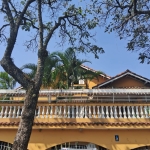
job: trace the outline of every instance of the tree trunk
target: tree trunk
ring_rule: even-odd
[[[15,139],[14,138],[13,149],[11,150],[27,150],[28,143],[30,139],[30,136],[32,131],[32,127],[34,119],[35,111],[38,99],[39,91],[40,90],[36,88],[31,85],[27,91],[24,103],[24,106],[20,122],[19,126]]]

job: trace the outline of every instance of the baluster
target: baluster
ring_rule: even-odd
[[[134,107],[135,106],[131,106],[132,110],[132,118],[137,118],[135,116]]]
[[[54,118],[57,118],[57,112],[58,108],[59,107],[55,106],[55,111]]]
[[[68,117],[67,116],[66,111],[66,106],[64,106],[64,118]]]
[[[72,106],[72,118],[75,118],[74,111],[74,106]]]
[[[0,118],[3,118],[4,110],[4,106],[1,107]]]
[[[82,109],[82,118],[84,118],[85,114],[85,106],[83,106]]]
[[[70,106],[68,106],[68,112],[67,113],[69,119],[70,117]]]
[[[101,118],[100,113],[99,106],[97,106],[97,112],[98,118]]]
[[[7,116],[8,106],[5,107],[4,117],[2,118],[7,118]]]
[[[16,118],[19,118],[20,108],[20,106],[18,106],[17,114]]]
[[[85,106],[85,118],[89,118],[87,116],[87,106]]]
[[[93,106],[93,118],[96,118],[95,106]]]
[[[144,106],[140,106],[141,118],[144,118],[143,107]]]
[[[51,106],[50,109],[50,118],[53,118],[53,106]]]
[[[105,118],[104,107],[105,106],[101,106],[101,118]]]
[[[40,118],[40,112],[41,106],[38,106],[38,118]]]
[[[126,111],[125,107],[126,109],[126,106],[123,106],[123,115],[124,117],[122,118],[127,118]]]
[[[59,106],[59,118],[62,118],[62,106]]]
[[[108,106],[106,106],[106,118],[109,118]]]
[[[127,110],[128,118],[131,118],[130,110],[130,106],[127,106]]]
[[[14,106],[13,114],[12,118],[15,118],[16,116],[16,106]]]
[[[144,106],[145,116],[145,118],[148,118],[148,111],[147,106]]]
[[[114,107],[110,106],[110,117],[113,118],[114,118],[113,115],[113,108]]]
[[[139,118],[140,118],[139,115],[139,110],[137,105],[136,108],[136,117]]]
[[[42,111],[42,118],[44,118],[45,112],[45,106],[42,106],[43,110]]]
[[[119,117],[117,118],[122,118],[121,106],[117,106],[119,107]]]
[[[19,117],[21,117],[24,110],[24,106],[22,106],[21,112],[21,116]]]
[[[11,118],[12,112],[12,105],[11,107],[10,105],[9,114],[8,118]]]
[[[91,113],[91,106],[89,106],[89,118],[92,118]]]
[[[117,113],[117,106],[114,106],[114,118],[118,118]]]
[[[49,114],[49,106],[45,107],[47,108],[46,111],[46,118],[48,118]]]

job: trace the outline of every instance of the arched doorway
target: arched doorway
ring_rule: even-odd
[[[140,147],[133,149],[131,150],[150,150],[150,146],[144,146]]]
[[[0,150],[12,150],[12,144],[7,142],[1,141],[0,142]]]
[[[101,146],[91,143],[87,142],[76,141],[72,142],[69,142],[60,144],[47,149],[45,150],[107,150],[107,149]]]

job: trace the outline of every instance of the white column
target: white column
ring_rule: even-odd
[[[59,118],[62,118],[62,106],[59,106]]]
[[[101,118],[99,107],[98,105],[97,107],[97,112],[98,118]]]
[[[117,106],[114,106],[114,118],[118,118],[117,113]]]
[[[66,110],[66,106],[64,106],[64,118],[67,118]]]
[[[0,118],[3,118],[4,110],[4,106],[1,107]]]
[[[89,118],[87,116],[87,106],[85,106],[85,118]]]
[[[57,113],[58,107],[56,105],[55,108],[54,118],[57,118]]]
[[[119,118],[122,118],[121,106],[117,106],[119,107]]]
[[[136,108],[136,114],[137,118],[141,118],[139,116],[139,110],[137,105]]]
[[[127,106],[123,106],[123,115],[124,117],[122,118],[127,118],[125,107]]]
[[[21,112],[21,116],[24,110],[24,106],[22,106]]]
[[[101,106],[101,118],[105,118],[104,107],[105,106]]]
[[[110,117],[113,118],[114,118],[113,115],[113,106],[110,106]]]
[[[19,107],[18,105],[17,114],[16,118],[19,118],[20,109],[20,105]]]
[[[50,106],[50,118],[53,118],[53,106]]]
[[[92,118],[91,113],[91,106],[89,106],[89,118]]]
[[[68,106],[68,112],[67,113],[69,119],[70,117],[70,106]]]
[[[132,118],[137,118],[135,116],[134,107],[135,106],[131,106],[132,110]]]
[[[49,106],[45,107],[47,108],[46,111],[46,118],[48,118],[49,114]]]
[[[43,110],[42,108],[42,118],[44,118],[45,112],[45,106],[42,106]]]
[[[41,106],[38,106],[38,116],[36,117],[40,118],[40,112]]]
[[[74,111],[74,106],[72,106],[72,118],[75,118]]]
[[[11,108],[9,110],[9,114],[8,118],[11,118],[12,114],[12,106],[8,107]]]
[[[131,118],[130,110],[130,106],[127,106],[127,110],[128,118]]]
[[[4,117],[2,118],[7,118],[7,116],[8,106],[5,107]]]
[[[106,118],[109,118],[108,106],[106,106]]]
[[[13,114],[12,118],[15,118],[16,116],[16,106],[14,106]]]

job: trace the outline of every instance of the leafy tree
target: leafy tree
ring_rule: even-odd
[[[60,79],[59,77],[59,82],[62,81],[63,81],[64,84],[66,81],[66,86],[67,88],[71,87],[74,82],[79,80],[78,78],[80,77],[81,78],[83,72],[81,72],[81,67],[80,67],[83,63],[88,62],[90,61],[85,60],[81,60],[77,59],[75,50],[74,49],[70,47],[71,48],[66,49],[66,51],[64,52],[55,52],[51,55],[53,55],[63,64],[57,69],[61,69],[61,71],[59,71]]]
[[[15,82],[14,78],[11,77],[8,73],[4,72],[0,72],[0,89],[14,89],[14,88],[16,84],[16,80]]]
[[[0,8],[1,16],[5,18],[0,29],[0,42],[5,42],[5,51],[0,63],[6,72],[14,78],[17,82],[21,84],[26,91],[26,94],[24,104],[24,109],[21,116],[20,123],[13,145],[13,150],[26,150],[31,134],[35,111],[38,99],[40,87],[41,87],[44,70],[44,66],[45,60],[48,55],[48,44],[51,39],[56,35],[60,40],[59,44],[67,42],[73,46],[77,45],[79,51],[84,52],[93,52],[97,58],[97,53],[102,53],[104,50],[96,45],[94,45],[90,42],[93,37],[91,30],[95,28],[98,24],[99,20],[95,17],[94,12],[90,13],[93,7],[94,9],[93,2],[85,0],[79,1],[77,5],[76,0],[25,0],[2,0],[0,3]],[[24,31],[30,31],[31,37],[29,35],[25,44],[27,47],[27,49],[32,49],[37,50],[37,57],[38,57],[36,74],[33,80],[25,73],[15,65],[11,57],[13,52],[15,48],[15,44],[19,33],[23,34]],[[80,7],[83,6],[83,8]]]
[[[49,54],[45,61],[44,67],[44,71],[42,81],[42,87],[47,88],[51,86],[55,83],[56,77],[56,73],[55,73],[57,69],[56,68],[58,67],[59,63],[58,59],[53,57],[51,54]],[[28,64],[26,64],[21,67],[21,71],[22,70],[26,69],[31,70],[27,73],[30,78],[34,80],[35,74],[36,74],[37,66],[36,64],[30,63]],[[55,72],[54,70],[55,68]]]
[[[106,26],[105,30],[106,32],[110,32],[114,31],[119,35],[120,39],[127,38],[129,41],[127,45],[127,49],[131,51],[140,51],[139,56],[140,61],[141,59],[141,63],[144,63],[144,61],[147,61],[147,63],[150,63],[150,40],[149,36],[150,32],[150,0],[102,0],[96,1],[98,0],[92,0],[95,6],[94,11],[98,12],[97,13],[97,18],[99,18],[101,22],[101,25]]]

